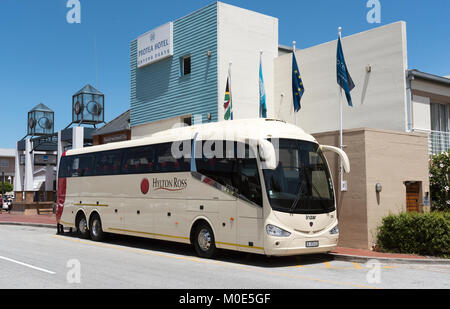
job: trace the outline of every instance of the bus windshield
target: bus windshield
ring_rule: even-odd
[[[335,210],[333,187],[332,181],[326,161],[318,144],[305,141],[289,139],[279,139],[278,167],[274,170],[264,169],[264,175],[267,193],[271,207],[277,211],[301,214],[313,214],[328,213]]]

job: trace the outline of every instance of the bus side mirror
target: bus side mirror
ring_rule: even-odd
[[[262,139],[260,140],[259,141],[259,153],[264,170],[265,169],[275,170],[277,167],[277,161],[275,149],[273,144],[266,140]]]
[[[323,145],[320,146],[320,147],[323,152],[325,152],[329,151],[334,152],[339,155],[340,158],[343,164],[344,170],[346,173],[350,173],[350,163],[347,155],[344,151],[339,148],[331,146]]]

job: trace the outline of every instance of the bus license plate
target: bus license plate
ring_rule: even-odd
[[[319,241],[306,241],[306,247],[319,247]]]

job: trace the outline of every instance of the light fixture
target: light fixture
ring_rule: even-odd
[[[377,183],[375,187],[377,193],[380,193],[382,190],[382,185],[379,183]]]

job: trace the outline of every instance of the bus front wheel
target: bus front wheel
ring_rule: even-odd
[[[215,245],[215,240],[213,232],[209,224],[205,223],[200,223],[197,227],[194,237],[193,242],[195,250],[200,257],[207,258],[211,258],[217,253],[217,249]]]

